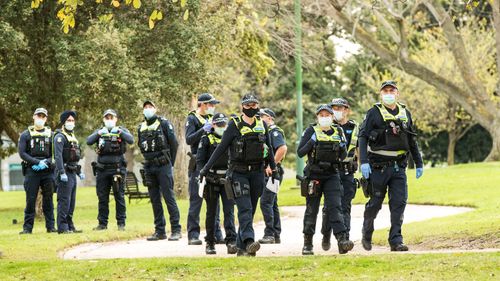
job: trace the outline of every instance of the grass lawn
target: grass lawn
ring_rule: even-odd
[[[75,212],[75,225],[85,233],[63,236],[45,233],[44,221],[36,220],[33,235],[21,236],[17,234],[22,228],[24,192],[0,192],[0,248],[3,252],[3,257],[0,261],[0,280],[117,280],[212,279],[216,276],[220,279],[322,279],[331,277],[339,279],[382,279],[386,280],[403,279],[457,279],[466,276],[480,280],[497,279],[499,275],[500,253],[439,254],[425,255],[393,255],[356,256],[259,258],[255,259],[213,258],[125,259],[89,261],[61,261],[56,254],[67,247],[85,242],[119,240],[141,237],[153,232],[152,211],[149,201],[145,200],[127,205],[127,232],[116,232],[113,206],[111,211],[109,229],[104,232],[95,232],[90,229],[97,224],[97,200],[94,188],[80,188],[77,195],[77,208]],[[414,171],[410,171],[409,190],[409,203],[473,206],[478,209],[464,214],[405,225],[403,229],[406,243],[428,248],[457,247],[499,247],[500,227],[499,205],[500,163],[481,163],[426,170],[422,179],[414,180]],[[280,197],[280,205],[303,205],[305,201],[298,189],[289,189],[294,180],[285,181]],[[179,199],[178,203],[181,211],[181,223],[185,231],[188,201]],[[386,230],[376,231],[376,243],[386,244]],[[363,203],[367,200],[358,192],[355,203]],[[13,218],[21,222],[16,225],[12,225]],[[258,272],[250,274],[250,270],[256,268]]]

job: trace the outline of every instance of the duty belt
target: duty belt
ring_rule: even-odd
[[[164,156],[162,156],[155,158],[147,160],[149,159],[146,159],[144,163],[144,164],[149,165],[153,165],[160,166],[165,165],[169,163],[169,159],[168,158]]]
[[[225,175],[227,172],[227,170],[217,170],[211,169],[210,168],[209,173],[217,175]]]
[[[75,163],[66,163],[68,164],[64,164],[65,170],[72,172],[74,172],[78,171],[81,167],[81,166]]]
[[[262,164],[257,164],[247,165],[239,163],[237,164],[233,164],[231,165],[231,169],[237,172],[247,172],[260,170],[262,169],[264,165]]]
[[[378,162],[371,163],[371,165],[373,168],[374,169],[384,169],[388,167],[393,167],[396,165],[400,167],[402,167],[405,161],[403,160],[394,160],[390,161]]]
[[[105,164],[97,162],[95,166],[99,169],[101,170],[112,169],[119,169],[123,167],[123,165],[121,163]]]

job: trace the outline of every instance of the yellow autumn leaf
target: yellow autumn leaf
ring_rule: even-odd
[[[150,16],[150,20],[154,21],[155,19],[156,21],[157,15],[157,10],[153,10],[152,14]]]
[[[102,4],[103,0],[96,0],[96,3],[101,4]]]
[[[69,31],[69,26],[67,24],[63,24],[63,31],[66,35]]]
[[[157,16],[157,20],[162,20],[163,18],[162,12],[160,11],[158,11]]]
[[[189,17],[189,10],[186,10],[184,13],[183,18],[186,22],[187,21]]]
[[[71,16],[69,20],[69,26],[73,28],[74,28],[75,24],[75,21],[74,16]]]
[[[155,25],[154,21],[150,19],[149,22],[149,28],[152,29],[153,29]]]
[[[130,5],[132,2],[132,0],[127,0],[125,1],[126,5]]]
[[[185,7],[187,3],[187,0],[181,0],[180,3],[181,7]]]
[[[110,3],[116,8],[117,8],[121,5],[120,4],[118,1],[114,0]]]
[[[65,17],[64,9],[60,9],[57,14],[57,18],[62,21]]]
[[[133,7],[137,9],[138,9],[140,8],[142,3],[141,4],[141,0],[133,0]]]
[[[39,7],[40,3],[39,0],[33,0],[31,3],[31,8],[35,9]]]

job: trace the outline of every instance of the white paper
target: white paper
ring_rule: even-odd
[[[266,188],[272,192],[274,193],[278,193],[279,192],[280,182],[279,180],[274,180],[274,184],[272,181],[272,177],[269,177],[268,181],[266,185]]]
[[[206,177],[203,177],[203,179],[201,183],[199,183],[199,187],[198,194],[200,198],[203,198],[204,189],[206,184]]]

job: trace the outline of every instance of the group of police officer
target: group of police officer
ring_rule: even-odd
[[[380,88],[381,103],[377,103],[368,112],[361,126],[349,119],[350,107],[346,99],[336,98],[329,104],[321,104],[316,111],[317,122],[304,130],[297,149],[298,157],[308,156],[301,183],[301,193],[307,200],[303,229],[304,239],[303,255],[313,255],[313,238],[322,195],[324,199],[322,231],[322,248],[326,251],[330,249],[332,232],[337,240],[339,253],[344,254],[353,249],[354,243],[349,239],[351,202],[359,185],[354,176],[360,161],[365,191],[370,197],[365,207],[361,246],[370,251],[375,218],[388,191],[391,216],[389,242],[392,251],[407,251],[408,247],[403,243],[401,229],[407,196],[406,166],[408,153],[412,155],[416,165],[417,179],[423,174],[422,161],[410,112],[403,104],[397,102],[399,92],[395,81],[385,81]],[[226,244],[228,253],[240,256],[254,256],[263,244],[281,243],[281,228],[276,186],[282,181],[284,172],[281,163],[287,151],[284,133],[274,122],[276,115],[269,107],[261,109],[256,94],[246,94],[241,100],[241,114],[229,117],[215,110],[219,102],[209,92],[198,96],[197,109],[189,113],[186,124],[186,143],[190,145],[189,184],[188,245],[200,245],[200,214],[203,198],[206,202],[206,254],[216,254],[215,243]],[[47,232],[70,233],[80,232],[73,223],[76,193],[76,177],[86,178],[78,163],[81,157],[80,146],[74,134],[76,112],[68,110],[61,114],[59,128],[54,132],[45,125],[49,113],[43,108],[37,108],[33,114],[34,124],[21,134],[18,145],[25,175],[26,207],[22,234],[30,234],[33,228],[37,193],[41,190]],[[165,201],[169,215],[171,234],[167,240],[175,241],[181,238],[180,216],[173,188],[173,172],[178,144],[172,124],[166,119],[157,115],[154,101],[148,100],[143,103],[144,120],[138,127],[138,145],[144,158],[141,176],[148,191],[153,210],[155,231],[147,240],[154,241],[167,239],[165,218],[161,197]],[[87,145],[95,145],[98,160],[92,163],[98,200],[98,225],[93,229],[99,232],[108,228],[109,198],[112,189],[116,205],[116,218],[118,230],[125,231],[126,209],[124,190],[127,164],[124,155],[127,144],[134,144],[134,137],[126,128],[117,125],[118,114],[109,108],[103,115],[103,127],[98,129],[87,138]],[[266,227],[262,239],[255,240],[253,221],[259,199]],[[54,221],[52,193],[57,192],[57,230]],[[222,233],[219,220],[220,205],[223,211],[225,238]],[[234,206],[236,204],[239,226],[236,232]]]

